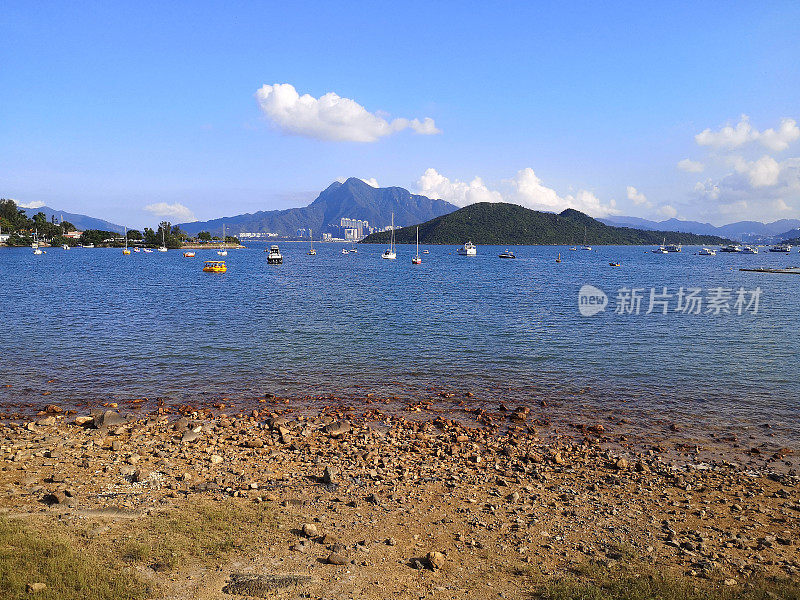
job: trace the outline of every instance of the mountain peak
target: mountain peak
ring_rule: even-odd
[[[297,237],[299,231],[311,228],[317,237],[326,232],[338,237],[345,235],[340,221],[344,218],[370,222],[368,226],[380,228],[389,225],[393,213],[395,224],[401,226],[415,224],[453,211],[458,208],[444,201],[411,194],[405,189],[398,187],[377,188],[356,177],[351,177],[343,182],[335,181],[319,194],[317,198],[306,207],[277,211],[258,212],[254,215],[239,215],[225,218],[224,222],[232,236],[242,232],[273,233],[287,237]],[[223,220],[217,219],[211,221],[181,224],[181,228],[191,234],[204,230],[215,233],[221,230]]]

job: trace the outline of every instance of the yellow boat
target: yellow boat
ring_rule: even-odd
[[[124,249],[123,251],[123,255],[130,255],[131,253],[132,252],[128,249]]]
[[[185,257],[195,257],[195,252],[191,251],[186,251],[188,252],[184,252],[183,255]]]
[[[219,273],[224,273],[228,270],[224,261],[205,261],[203,269],[204,272]]]

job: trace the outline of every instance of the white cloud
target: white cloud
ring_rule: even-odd
[[[746,175],[752,187],[765,187],[777,185],[781,169],[781,165],[776,160],[769,156],[765,155],[755,161],[747,161],[741,157],[731,157],[736,172]]]
[[[698,173],[703,171],[705,167],[701,162],[691,160],[687,158],[683,159],[677,163],[677,168],[683,171],[691,173]]]
[[[150,204],[144,207],[145,210],[159,217],[165,217],[173,219],[179,222],[192,222],[197,220],[195,216],[191,210],[183,204],[177,203],[170,204],[165,202]]]
[[[16,202],[16,203],[19,208],[30,209],[34,209],[44,207],[46,204],[42,201],[33,201],[28,203]]]
[[[777,212],[782,212],[789,211],[793,210],[791,206],[787,205],[783,199],[779,198],[772,201],[771,206],[772,209]]]
[[[432,168],[428,168],[417,182],[419,193],[431,197],[443,199],[460,207],[479,202],[509,202],[537,210],[559,212],[567,208],[573,208],[594,216],[605,216],[618,213],[614,200],[605,205],[591,192],[582,189],[573,195],[560,196],[556,191],[543,185],[541,181],[531,168],[522,169],[512,178],[503,182],[504,186],[503,191],[491,189],[477,176],[470,181],[450,180]]]
[[[371,113],[352,99],[343,98],[331,91],[317,99],[307,94],[301,96],[291,84],[262,85],[256,93],[256,97],[261,109],[274,125],[284,133],[303,136],[323,140],[365,142],[374,142],[381,138],[405,129],[411,129],[421,135],[440,134],[432,118],[414,119],[396,118],[390,122],[384,117],[384,113]]]
[[[696,143],[701,146],[709,146],[714,148],[731,149],[738,148],[752,142],[757,141],[764,146],[774,151],[783,151],[793,142],[800,139],[800,129],[794,119],[786,118],[781,119],[778,130],[771,128],[761,132],[751,126],[748,115],[742,115],[739,122],[735,126],[727,125],[715,132],[708,128],[695,136]]]
[[[694,187],[694,191],[702,197],[711,200],[717,200],[720,195],[720,190],[719,185],[715,184],[710,178],[703,182],[697,182]]]
[[[800,139],[800,131],[795,120],[790,118],[783,118],[777,131],[771,128],[765,131],[761,134],[760,141],[766,147],[774,151],[782,151],[786,149],[790,143]]]
[[[434,168],[428,168],[417,182],[419,193],[429,197],[442,199],[460,207],[479,202],[503,202],[503,196],[499,192],[489,190],[483,183],[481,177],[476,177],[469,183],[456,180],[452,181],[440,174]]]
[[[672,205],[666,204],[661,206],[657,209],[657,213],[661,216],[667,219],[675,218],[678,214],[677,210]]]
[[[633,186],[627,186],[626,191],[628,199],[632,201],[634,205],[639,206],[643,205],[648,207],[652,207],[652,203],[648,201],[646,195],[640,192]]]

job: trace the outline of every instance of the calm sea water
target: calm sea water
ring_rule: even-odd
[[[250,397],[268,392],[283,394],[429,394],[432,386],[512,399],[546,395],[589,398],[612,405],[618,401],[655,410],[704,412],[748,419],[800,419],[798,372],[800,277],[739,272],[739,266],[800,264],[800,254],[776,254],[697,256],[689,246],[680,254],[657,255],[642,247],[598,247],[593,251],[570,252],[567,247],[515,247],[517,260],[499,260],[500,247],[479,247],[478,257],[457,257],[454,247],[431,246],[421,266],[410,265],[413,247],[400,245],[397,262],[380,259],[381,246],[358,245],[358,254],[341,255],[341,245],[319,243],[316,257],[306,256],[306,244],[285,243],[283,266],[267,265],[263,244],[228,253],[226,275],[202,273],[202,260],[218,258],[214,251],[199,251],[193,260],[178,252],[124,255],[113,249],[48,249],[47,254],[35,257],[30,249],[0,249],[0,307],[3,314],[0,386],[0,403],[11,406],[28,401],[42,402],[43,391],[54,401],[106,398],[163,397],[182,402],[218,396]],[[676,297],[670,299],[669,314],[646,314],[651,287],[675,295],[681,287],[734,289],[728,315],[675,313]],[[609,308],[592,318],[579,315],[578,290],[586,283],[609,294]],[[617,290],[623,287],[644,289],[640,314],[615,314]],[[762,289],[758,310],[737,314],[735,289]]]

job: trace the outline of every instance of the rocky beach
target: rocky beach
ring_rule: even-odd
[[[800,479],[796,470],[798,449],[772,433],[768,422],[742,432],[660,419],[647,423],[629,420],[616,411],[576,413],[543,401],[509,406],[493,400],[471,408],[469,395],[440,392],[426,401],[404,402],[365,396],[360,403],[320,397],[314,405],[268,395],[246,411],[229,406],[136,408],[136,403],[70,411],[54,403],[0,422],[0,546],[5,546],[5,582],[12,597],[253,598],[634,598],[643,597],[797,598],[800,588]],[[111,587],[91,594],[47,563],[51,544],[101,565],[92,574]],[[11,574],[9,556],[35,536],[43,558],[29,558]]]

